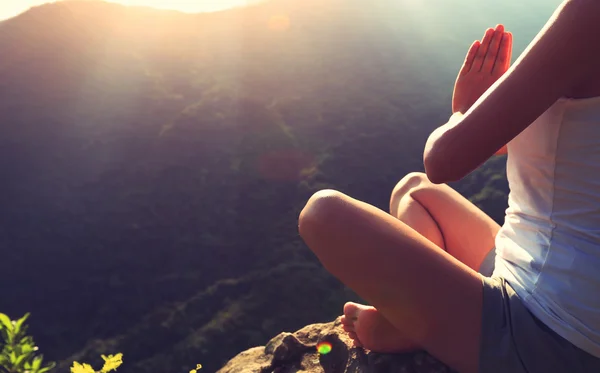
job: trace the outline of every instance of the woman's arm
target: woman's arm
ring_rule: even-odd
[[[455,124],[463,117],[463,113],[458,112],[454,114],[453,114],[446,126],[451,126],[449,125]],[[492,155],[499,156],[506,155],[508,152],[507,145],[506,144]],[[435,131],[440,131],[440,133],[444,132],[446,130],[445,126],[443,126],[439,128]],[[433,133],[431,137],[436,136],[439,134],[433,135]]]
[[[598,70],[600,66],[600,0],[567,0],[560,6],[546,25],[512,67],[481,96],[477,102],[463,115],[454,115],[449,122],[433,132],[428,139],[424,153],[424,164],[429,179],[436,184],[459,180],[478,167],[526,128],[560,98],[568,94],[574,86],[585,80],[587,75]]]

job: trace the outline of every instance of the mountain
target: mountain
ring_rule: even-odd
[[[516,0],[501,3],[391,0],[365,4],[340,0],[275,0],[245,8],[195,15],[94,1],[66,1],[39,6],[0,24],[0,207],[0,310],[14,317],[32,311],[31,330],[48,358],[64,361],[63,369],[75,357],[86,358],[103,353],[124,352],[126,372],[150,372],[157,366],[180,370],[199,362],[214,371],[241,350],[265,343],[280,331],[334,318],[345,300],[356,297],[327,275],[297,235],[297,215],[310,195],[321,188],[335,188],[386,210],[392,186],[407,172],[422,170],[422,149],[429,133],[449,118],[452,84],[469,44],[487,28],[503,21],[516,35],[515,57],[542,26],[558,2],[534,2],[527,6]],[[507,191],[503,158],[495,158],[454,186],[502,223]],[[323,305],[303,301],[317,294]]]

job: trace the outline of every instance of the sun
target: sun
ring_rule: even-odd
[[[106,0],[109,2],[133,6],[147,6],[162,9],[169,9],[189,13],[211,12],[250,5],[266,1],[264,0]],[[46,3],[54,2],[57,0],[0,0],[0,21],[6,19],[13,17],[24,12],[30,8],[36,6]]]
[[[126,5],[147,6],[163,9],[170,9],[190,13],[210,12],[245,6],[260,2],[260,0],[113,0],[111,1]]]

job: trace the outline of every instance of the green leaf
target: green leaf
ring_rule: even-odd
[[[33,337],[26,335],[27,326],[26,322],[29,316],[29,312],[18,320],[12,321],[6,314],[0,314],[0,373],[41,373],[48,372],[57,365],[54,363],[50,363],[43,367],[43,355],[35,356],[37,349]],[[88,366],[84,365],[81,367],[89,371]],[[92,368],[91,373],[95,373]],[[81,373],[89,373],[85,371]]]
[[[44,367],[38,370],[37,372],[33,371],[33,373],[43,373],[48,371],[52,369],[56,366],[56,363],[52,362],[51,362]]]
[[[0,325],[12,332],[13,328],[13,327],[12,323],[10,319],[6,314],[0,313]]]
[[[25,315],[18,320],[14,326],[14,333],[17,334],[21,331],[21,328],[24,323],[28,318],[30,315],[30,313],[26,313]]]
[[[14,364],[14,366],[18,368],[25,359],[26,358],[28,357],[27,354],[22,354],[18,356]]]
[[[43,357],[39,356],[38,356],[34,358],[31,366],[31,370],[32,370],[35,372],[39,370],[41,366],[43,359]]]
[[[23,343],[22,341],[21,346],[21,353],[24,354],[28,355],[35,351],[34,346],[28,343]]]

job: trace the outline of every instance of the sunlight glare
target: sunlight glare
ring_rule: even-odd
[[[279,14],[271,17],[269,21],[269,28],[273,31],[287,31],[290,27],[291,23],[289,18],[287,15],[283,14]]]
[[[265,0],[169,0],[106,0],[107,2],[116,3],[129,6],[143,6],[156,8],[174,10],[189,13],[214,12],[238,7],[242,7],[257,4]],[[61,0],[0,0],[0,21],[17,15],[26,11],[32,7],[41,5],[47,3],[58,2]]]
[[[202,0],[198,1],[188,0],[112,0],[125,5],[146,6],[163,9],[167,9],[176,10],[189,13],[193,13],[219,11],[236,7],[241,7],[254,4],[261,2],[260,0]]]

